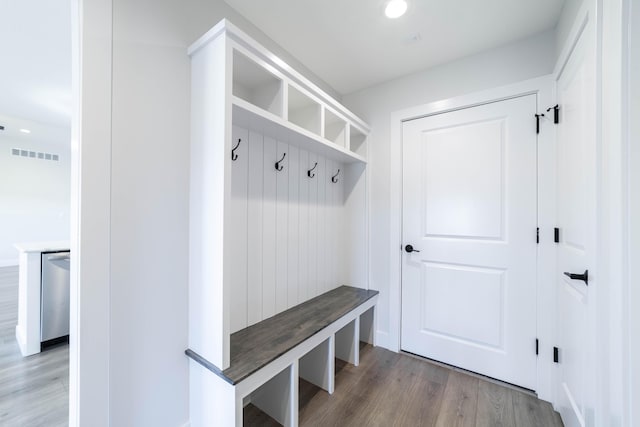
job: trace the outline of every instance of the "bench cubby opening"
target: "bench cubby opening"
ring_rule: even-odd
[[[334,334],[335,335],[335,357],[349,363],[353,364],[354,366],[358,366],[359,362],[359,318],[356,318]]]
[[[297,425],[298,405],[298,375],[297,362],[284,369],[243,399],[243,404],[250,403],[257,408],[284,426],[288,426]]]
[[[373,308],[371,308],[360,315],[359,322],[359,342],[374,345],[374,334],[375,316],[375,312]]]
[[[334,390],[335,365],[334,350],[334,336],[331,336],[305,355],[300,358],[299,363],[299,374],[300,378],[326,391],[330,394],[333,394]]]

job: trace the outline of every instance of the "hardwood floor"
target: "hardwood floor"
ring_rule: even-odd
[[[538,399],[533,395],[446,367],[404,354],[397,354],[381,348],[374,348],[367,345],[361,349],[360,364],[357,368],[336,360],[336,382],[334,395],[329,396],[326,392],[303,380],[299,383],[300,416],[300,426],[426,426],[449,427],[455,426],[488,427],[561,427],[562,423],[559,416],[548,403]],[[280,425],[251,404],[244,409],[245,426],[275,426]]]
[[[472,426],[561,427],[562,423],[550,405],[529,394],[404,354],[397,354],[378,347],[364,346],[361,350],[359,368],[336,360],[336,376],[335,393],[331,395],[304,380],[300,380],[300,426]],[[68,422],[68,345],[56,347],[24,359],[20,354],[15,337],[15,326],[17,321],[18,267],[0,268],[0,426],[66,426]],[[252,405],[248,405],[244,410],[245,425],[256,426],[280,425]]]
[[[17,322],[18,300],[18,267],[0,267],[0,426],[68,426],[69,356],[68,345],[53,347],[44,352],[24,358],[21,355],[15,337],[15,326]]]

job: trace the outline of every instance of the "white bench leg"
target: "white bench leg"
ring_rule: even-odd
[[[242,402],[236,399],[235,387],[225,381],[196,362],[191,359],[190,364],[190,425],[193,427],[208,427],[216,425],[223,426],[232,426],[241,427],[243,423],[242,416]]]

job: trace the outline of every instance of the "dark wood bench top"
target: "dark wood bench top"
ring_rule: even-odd
[[[274,316],[232,334],[230,338],[230,367],[222,371],[189,348],[184,353],[231,384],[236,384],[296,346],[317,333],[376,295],[378,291],[367,290],[345,286],[341,286],[291,308]]]

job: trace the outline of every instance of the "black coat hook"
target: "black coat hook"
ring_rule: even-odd
[[[316,161],[313,167],[307,171],[307,174],[309,178],[313,178],[315,176],[315,172],[313,175],[312,172],[315,168],[316,168],[318,163]]]
[[[235,147],[232,150],[231,157],[232,161],[236,161],[238,159],[238,155],[234,153],[236,152],[235,151],[239,146],[241,142],[241,139],[239,138],[237,143]]]
[[[338,182],[338,178],[337,178],[340,173],[340,169],[338,169],[337,173],[333,176],[332,176],[331,180],[333,183],[337,183]]]
[[[286,153],[283,153],[283,155],[281,159],[275,163],[275,169],[278,171],[282,171],[283,169],[283,165],[282,167],[281,162],[285,159],[286,155]]]

